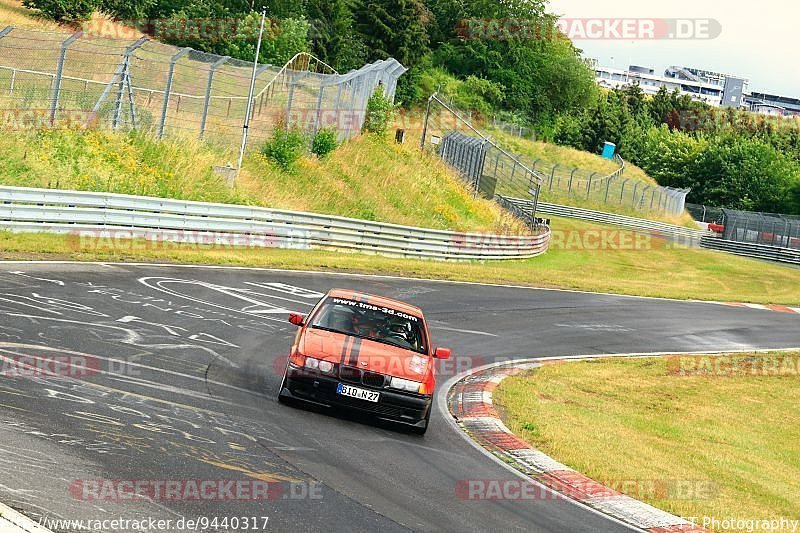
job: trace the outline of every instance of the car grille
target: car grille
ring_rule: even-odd
[[[385,380],[385,376],[381,374],[366,371],[362,373],[361,381],[364,385],[374,387],[383,388]]]
[[[363,371],[357,368],[343,365],[344,366],[340,366],[339,374],[340,380],[352,383],[356,383],[375,388],[383,388],[386,382],[386,376],[381,374],[369,371]]]

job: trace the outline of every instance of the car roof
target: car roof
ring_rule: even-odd
[[[345,289],[331,289],[328,294],[329,296],[349,299],[390,308],[416,316],[423,317],[422,309],[410,304],[386,297]]]

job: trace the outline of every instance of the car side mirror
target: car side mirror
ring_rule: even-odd
[[[434,357],[444,360],[449,359],[451,356],[451,350],[448,348],[439,347],[438,349],[437,347],[434,353]]]
[[[297,326],[303,326],[305,318],[304,315],[297,313],[290,313],[288,318],[289,322]]]

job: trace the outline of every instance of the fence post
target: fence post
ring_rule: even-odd
[[[129,45],[123,53],[123,58],[109,82],[95,104],[86,121],[85,127],[89,126],[94,117],[96,117],[102,104],[105,100],[110,92],[118,77],[122,78],[127,71],[130,59],[130,55],[137,49],[143,45],[148,39],[147,37],[142,37],[130,45]]]
[[[57,109],[60,93],[64,66],[67,48],[77,40],[83,33],[83,31],[78,31],[62,42],[58,59],[56,75],[54,81],[53,92],[51,102],[50,116],[49,119],[51,127],[53,126],[55,122]],[[3,30],[7,35],[10,27]]]
[[[11,69],[11,74],[9,90],[9,95],[13,95],[15,81],[16,75],[16,69]],[[11,32],[15,27],[10,25],[3,28],[5,29],[0,30],[0,40]]]
[[[356,83],[357,79],[352,79],[349,83],[351,96],[350,101],[349,117],[347,121],[347,127],[345,135],[346,139],[350,137],[350,132],[353,121],[355,118],[355,113]],[[425,138],[423,138],[422,142],[424,147]]]
[[[553,184],[555,172],[557,167],[558,167],[558,164],[555,164],[552,169],[551,172],[549,184],[549,190],[552,191]]]
[[[337,136],[340,132],[340,106],[342,89],[343,85],[342,83],[337,83],[337,91],[334,108],[334,115],[336,122],[336,126]]]
[[[586,199],[588,200],[590,195],[592,183],[594,177],[597,173],[598,172],[594,172],[590,174],[587,185],[587,190]]]
[[[635,206],[637,190],[640,184],[641,183],[637,181],[634,186],[633,192],[632,195],[632,203],[631,201],[632,206]]]
[[[209,66],[209,70],[204,101],[204,105],[201,120],[199,137],[202,141],[204,137],[211,97],[211,93],[214,74],[217,68],[219,67],[230,59],[228,56],[224,56]]]
[[[652,210],[653,208],[653,204],[656,190],[654,188],[651,192],[651,199],[649,209]]]
[[[319,92],[316,105],[316,110],[314,122],[314,126],[313,130],[315,135],[318,132],[319,128],[322,109],[323,98],[325,86],[320,82]]]
[[[575,172],[579,169],[576,167],[571,171],[568,187],[568,193],[571,193],[573,179]]]
[[[608,203],[608,199],[609,191],[612,180],[616,178],[616,176],[613,176],[608,178],[607,183],[604,200],[604,203]]]
[[[187,47],[182,49],[171,57],[165,89],[164,98],[158,133],[158,137],[160,140],[163,136],[170,97],[171,88],[173,79],[175,65],[179,59],[191,50],[191,48]]]
[[[622,205],[624,192],[627,181],[629,181],[629,178],[627,178],[623,180],[620,193],[619,202]]]

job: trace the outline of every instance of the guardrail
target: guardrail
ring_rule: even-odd
[[[718,237],[709,236],[705,236],[700,239],[700,248],[716,250],[738,255],[785,263],[797,264],[800,265],[800,250],[759,244],[726,240]]]
[[[707,232],[676,225],[599,211],[543,202],[538,202],[537,213],[591,221],[619,226],[641,231],[654,232],[689,245],[698,246],[700,240]],[[514,205],[521,210],[531,212],[534,203],[530,200],[498,196],[498,201]]]
[[[392,256],[453,260],[517,259],[533,257],[546,252],[549,243],[550,229],[542,226],[534,235],[512,236],[447,231],[397,225],[328,215],[238,205],[218,204],[106,193],[0,186],[0,229],[21,232],[41,232],[70,234],[89,242],[94,237],[109,240],[140,238],[152,241],[301,249],[314,248],[345,250],[349,249]]]

